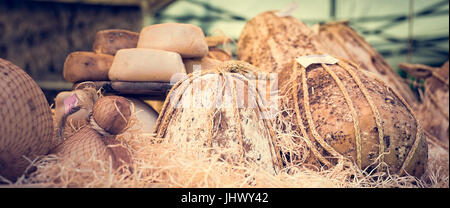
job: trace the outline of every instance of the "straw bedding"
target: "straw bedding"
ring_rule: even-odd
[[[61,160],[55,155],[48,155],[30,162],[29,169],[37,169],[32,174],[20,177],[14,184],[4,178],[0,179],[10,187],[170,187],[268,187],[283,188],[294,187],[298,188],[319,187],[351,188],[362,187],[380,187],[384,188],[397,187],[448,187],[448,151],[440,146],[429,143],[428,165],[425,174],[420,178],[408,175],[402,176],[389,172],[375,173],[376,168],[371,175],[363,172],[351,160],[341,160],[335,166],[328,168],[322,168],[294,163],[284,163],[275,174],[271,169],[261,168],[261,165],[251,160],[224,160],[222,155],[237,155],[236,147],[232,145],[215,148],[202,144],[203,140],[189,140],[169,139],[157,137],[153,134],[146,134],[138,131],[140,123],[135,119],[138,112],[134,111],[130,122],[138,128],[131,128],[115,138],[120,142],[115,146],[122,146],[130,152],[133,162],[125,164],[123,168],[117,169],[113,167],[113,159],[103,160],[92,155],[82,163],[76,160]],[[291,124],[284,120],[272,120],[276,138],[275,141],[280,151],[303,156],[312,154],[303,142],[303,138],[293,130]],[[292,110],[286,109],[275,114],[291,114]],[[278,128],[283,125],[283,129]]]
[[[56,157],[50,155],[35,161],[30,161],[38,169],[29,177],[22,177],[9,186],[24,187],[28,186],[39,187],[271,187],[280,188],[297,187],[301,188],[314,187],[354,188],[359,187],[381,187],[385,188],[398,187],[448,187],[448,151],[435,147],[430,147],[428,168],[426,173],[419,179],[412,176],[402,176],[385,174],[381,177],[364,175],[361,171],[350,163],[342,162],[327,170],[315,170],[303,167],[288,165],[276,175],[259,169],[256,165],[241,163],[230,163],[217,160],[220,156],[220,152],[216,152],[207,157],[203,157],[196,153],[208,150],[203,148],[184,149],[166,140],[162,140],[140,132],[126,132],[118,136],[122,144],[132,152],[134,158],[132,168],[133,172],[114,172],[110,163],[90,158],[81,165],[70,161],[59,163]],[[289,141],[279,140],[285,142],[284,148],[289,149],[293,148]]]

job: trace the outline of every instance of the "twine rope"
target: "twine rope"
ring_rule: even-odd
[[[344,61],[341,59],[337,64],[343,68],[353,79],[361,91],[368,103],[374,117],[378,130],[380,165],[384,160],[384,130],[381,116],[376,106],[367,89],[356,74],[350,67],[350,65],[359,68],[358,66],[350,62]],[[312,134],[317,142],[328,152],[334,156],[342,158],[342,156],[333,148],[321,138],[314,126],[309,104],[309,94],[307,85],[306,68],[301,65],[301,78],[303,94],[303,103],[304,105],[306,118]],[[306,143],[313,153],[316,158],[327,166],[331,164],[322,156],[314,146],[309,138],[301,117],[300,112],[298,98],[298,83],[297,79],[298,75],[297,71],[298,63],[294,61],[293,74],[293,87],[291,90],[295,92],[292,93],[295,105],[294,109],[297,117],[297,122],[304,137],[303,138]],[[344,96],[352,114],[354,122],[355,135],[356,139],[357,159],[358,166],[361,167],[362,156],[360,130],[356,115],[356,111],[348,93],[340,79],[336,75],[327,65],[321,64],[328,74],[330,74],[337,84]],[[411,108],[401,96],[395,90],[390,88],[382,81],[375,77],[377,81],[382,83],[388,89],[398,98],[411,114],[416,122],[417,131],[416,132],[416,138],[402,165],[402,166],[398,173],[403,174],[417,150],[421,138],[422,130],[420,124]]]
[[[379,159],[380,163],[384,162],[384,128],[382,124],[382,120],[379,112],[376,106],[367,89],[356,74],[355,73],[344,61],[340,62],[338,62],[338,66],[339,65],[347,71],[351,76],[363,94],[370,107],[372,112],[374,116],[378,131],[379,141],[379,155],[380,155]]]
[[[327,143],[326,143],[316,130],[312,116],[311,111],[309,99],[309,95],[307,83],[306,71],[305,67],[301,66],[301,76],[303,95],[303,102],[305,109],[305,113],[308,124],[312,134],[314,138],[324,149],[335,157],[339,158],[340,161],[343,158],[341,154],[339,153]]]
[[[295,60],[294,64],[293,69],[294,80],[293,78],[293,94],[292,92],[295,107],[294,108],[298,125],[299,125],[303,137],[302,137],[305,142],[309,148],[313,153],[313,154],[318,160],[324,164],[329,167],[331,167],[331,163],[321,155],[318,151],[314,146],[311,140],[309,139],[308,134],[303,123],[303,120],[300,113],[298,99],[298,79],[297,81],[298,74],[297,70],[298,66],[298,64]]]
[[[359,123],[358,116],[355,109],[354,105],[349,95],[347,90],[338,76],[332,71],[330,69],[326,64],[321,64],[321,65],[331,76],[335,81],[342,93],[344,97],[352,115],[354,130],[356,142],[357,160],[357,164],[360,169],[361,167],[361,141]]]

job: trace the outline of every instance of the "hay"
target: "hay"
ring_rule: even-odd
[[[420,180],[411,176],[386,175],[382,176],[366,176],[355,167],[350,164],[340,163],[327,170],[315,170],[289,164],[276,175],[260,170],[251,164],[237,163],[232,164],[225,161],[220,161],[220,152],[212,154],[209,158],[199,157],[198,151],[206,151],[207,149],[193,149],[183,150],[178,146],[154,137],[136,132],[126,132],[117,137],[123,142],[127,143],[127,147],[133,154],[134,162],[132,166],[133,172],[114,172],[110,163],[96,160],[92,158],[82,164],[68,163],[58,163],[55,156],[47,156],[38,161],[33,161],[38,170],[29,177],[23,177],[9,187],[147,187],[231,187],[235,188],[248,187],[265,187],[284,188],[293,187],[298,188],[321,187],[348,188],[369,187],[385,188],[398,187],[448,187],[448,158],[446,165],[447,175],[443,177],[443,167],[432,161],[426,175]],[[287,143],[283,148],[291,149],[289,141],[281,140]]]
[[[92,157],[88,160],[81,164],[74,161],[66,160],[61,163],[55,155],[48,155],[32,161],[28,160],[30,164],[27,170],[35,168],[37,170],[28,176],[24,175],[13,183],[0,177],[0,182],[7,183],[6,187],[103,187],[144,188],[161,187],[176,188],[203,187],[214,188],[219,187],[234,188],[257,187],[282,188],[382,188],[440,188],[449,187],[448,173],[449,175],[448,151],[437,145],[430,144],[428,168],[420,180],[412,176],[402,176],[386,173],[382,175],[366,175],[351,162],[344,160],[329,169],[319,169],[304,164],[286,162],[283,169],[275,175],[263,170],[253,163],[241,161],[231,163],[220,159],[222,154],[231,150],[225,148],[211,153],[209,157],[204,157],[198,153],[209,151],[208,147],[200,148],[191,141],[192,145],[186,145],[194,148],[186,148],[150,134],[141,133],[137,128],[132,128],[117,136],[122,145],[132,153],[133,163],[129,169],[125,167],[114,172],[111,161],[102,161]],[[305,145],[301,143],[302,139],[295,131],[290,130],[291,124],[278,119],[275,124],[277,133],[277,145],[283,151],[304,158],[311,154]],[[277,117],[281,114],[293,116],[294,110],[285,108],[285,110],[277,112]],[[140,125],[135,117],[135,110],[130,121],[134,125]],[[280,130],[281,125],[285,130]]]

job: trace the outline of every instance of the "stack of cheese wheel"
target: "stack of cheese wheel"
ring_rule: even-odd
[[[145,50],[152,53],[177,54],[181,57],[182,65],[185,69],[185,73],[192,73],[194,69],[194,65],[199,65],[198,69],[203,70],[212,69],[220,63],[220,61],[207,57],[209,50],[207,42],[203,32],[201,28],[195,25],[176,23],[166,23],[162,24],[157,24],[145,27],[141,31],[138,43],[137,48],[143,51]],[[113,69],[109,75],[115,77],[116,74]],[[159,61],[164,63],[165,59],[159,58]],[[156,64],[157,70],[161,70]],[[179,62],[171,61],[174,64]],[[171,71],[172,69],[164,71]]]
[[[109,30],[100,31],[96,34],[93,46],[93,52],[83,51],[70,53],[64,64],[63,75],[66,80],[72,83],[87,81],[105,81],[109,80],[108,73],[116,53],[121,49],[132,48],[136,48],[137,42],[140,34],[134,32],[117,29],[113,29]]]
[[[87,81],[113,81],[136,82],[160,82],[173,83],[188,73],[190,73],[195,69],[205,70],[212,69],[222,62],[219,58],[210,57],[211,52],[202,29],[196,25],[173,23],[151,25],[143,28],[140,33],[124,30],[116,29],[104,30],[97,32],[94,40],[92,52],[84,51],[71,53],[67,58],[64,65],[63,75],[66,80],[74,84]],[[140,95],[139,99],[134,99],[133,103],[139,103],[139,113],[144,115],[137,115],[138,119],[145,125],[154,125],[165,99],[165,95],[157,96]],[[153,128],[153,126],[145,126],[145,129]]]

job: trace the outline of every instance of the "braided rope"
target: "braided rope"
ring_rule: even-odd
[[[188,87],[188,85],[181,89],[181,91],[178,95],[175,100],[175,103],[171,103],[171,95],[176,92],[174,91],[188,79],[191,84],[194,79],[206,74],[213,73],[211,70],[207,70],[209,71],[204,71],[200,74],[194,73],[192,73],[180,80],[174,85],[166,96],[167,98],[164,103],[161,111],[154,128],[154,132],[152,132],[156,134],[156,137],[164,137],[164,136],[166,132],[167,126],[171,117],[175,110],[174,106],[177,106],[181,98],[185,91]],[[158,130],[160,129],[164,129],[162,131]],[[168,108],[168,105],[172,105],[170,106]]]
[[[301,68],[301,76],[303,95],[303,102],[305,109],[305,113],[308,124],[315,140],[327,151],[335,157],[342,159],[342,155],[339,153],[327,143],[326,143],[316,130],[312,116],[311,111],[309,99],[309,94],[307,84],[306,70],[302,65]]]
[[[298,64],[295,60],[293,70],[294,79],[293,80],[293,86],[292,90],[296,89],[292,92],[294,103],[294,108],[297,119],[297,122],[300,128],[303,137],[302,137],[305,142],[316,158],[327,166],[331,168],[331,163],[321,155],[318,151],[314,146],[308,136],[308,134],[303,123],[303,120],[300,113],[298,99],[298,85],[297,80],[298,74],[297,70],[298,66]]]
[[[335,81],[342,93],[344,97],[352,115],[353,119],[353,123],[355,134],[356,145],[357,157],[357,164],[360,169],[361,167],[361,162],[362,158],[361,153],[361,140],[359,124],[358,116],[355,109],[354,105],[345,87],[339,78],[334,72],[329,69],[329,67],[324,64],[321,64],[324,69],[328,72]]]
[[[353,70],[351,70],[349,66],[344,62],[339,61],[338,64],[339,65],[347,71],[351,76],[357,85],[360,89],[367,101],[369,105],[374,116],[378,131],[379,141],[379,148],[380,162],[381,164],[384,160],[384,128],[382,124],[382,121],[381,116],[373,100],[367,90],[367,89]]]
[[[359,67],[351,62],[344,61],[340,59],[340,60],[337,64],[347,71],[355,82],[363,94],[369,105],[373,114],[378,129],[379,147],[380,163],[384,162],[384,130],[381,116],[376,106],[367,89],[356,74],[350,67],[350,64],[356,68]],[[342,157],[339,153],[325,142],[316,131],[310,110],[308,94],[308,89],[306,81],[306,69],[301,65],[301,77],[303,94],[303,102],[307,121],[315,140],[327,151],[336,157]],[[333,71],[325,64],[321,64],[324,69],[333,77],[344,96],[352,114],[354,122],[355,136],[356,137],[357,159],[358,166],[361,168],[361,142],[359,132],[359,123],[355,121],[356,115],[356,111],[350,98],[343,84]],[[382,81],[375,77],[374,78],[388,89],[398,98],[399,98],[404,105],[411,114],[416,122],[417,126],[416,138],[399,172],[401,174],[403,174],[406,167],[408,166],[418,147],[420,142],[422,131],[420,124],[411,108],[401,96],[393,89],[388,86]],[[306,143],[313,153],[319,160],[327,165],[331,164],[313,147],[312,141],[308,138],[306,130],[301,117],[300,112],[297,93],[298,93],[298,84],[296,78],[293,81],[293,90],[297,91],[293,95],[294,103],[296,107],[294,109],[297,117],[297,121]],[[293,68],[293,77],[299,77],[296,70],[299,67],[296,61]]]
[[[389,89],[397,96],[407,109],[411,114],[413,118],[416,122],[416,129],[417,127],[416,137],[415,139],[412,147],[408,153],[408,154],[402,166],[399,171],[400,176],[401,175],[405,172],[405,168],[409,165],[410,161],[415,153],[422,137],[421,136],[423,132],[420,122],[416,117],[416,116],[413,110],[404,99],[404,98],[400,96],[398,92],[391,88],[387,88]]]
[[[169,112],[173,110],[173,109],[168,107],[168,106],[170,103],[170,98],[174,92],[175,91],[174,89],[178,88],[184,81],[191,78],[192,76],[192,74],[191,74],[186,77],[178,81],[172,88],[167,95],[167,99],[164,101],[162,109],[160,113],[160,115],[165,115],[169,110]],[[156,134],[156,137],[163,137],[165,134],[165,129],[164,132],[159,131],[160,128],[161,130],[161,126],[166,126],[165,122],[166,123],[167,122],[166,117],[167,116],[159,116],[155,124],[155,125],[153,133]],[[168,113],[171,114],[173,113]]]
[[[416,116],[414,111],[399,93],[394,89],[390,87],[382,80],[375,76],[371,77],[381,83],[385,87],[393,93],[401,102],[407,109],[409,111],[413,118],[416,122],[416,129],[417,127],[416,137],[412,147],[408,153],[408,154],[402,166],[399,171],[400,176],[404,173],[404,170],[409,163],[417,149],[418,146],[421,139],[422,129],[419,121]]]

